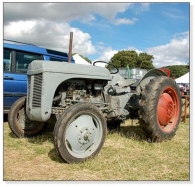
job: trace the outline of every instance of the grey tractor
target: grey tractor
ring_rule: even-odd
[[[28,87],[27,96],[19,99],[12,106],[8,115],[8,123],[11,130],[17,137],[30,137],[42,134],[49,123],[54,125],[53,135],[55,148],[59,156],[64,162],[71,163],[78,163],[94,157],[99,153],[103,146],[107,135],[107,126],[119,127],[122,121],[129,119],[138,119],[141,128],[148,138],[153,142],[171,139],[175,134],[180,122],[181,114],[181,97],[179,89],[175,81],[167,76],[164,72],[158,69],[153,69],[149,71],[140,79],[132,78],[127,79],[120,75],[117,68],[115,72],[111,71],[104,67],[96,66],[101,61],[97,61],[92,65],[85,65],[56,62],[47,62],[40,60],[35,60],[29,65],[27,74],[28,76]]]

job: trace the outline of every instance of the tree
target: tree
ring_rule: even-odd
[[[170,69],[171,73],[171,77],[174,78],[176,78],[180,77],[190,71],[189,70],[188,67],[190,66],[184,65],[173,65],[171,66],[167,66],[163,68],[167,68]]]
[[[137,67],[144,69],[153,69],[154,67],[152,63],[153,58],[154,59],[153,55],[150,55],[146,53],[140,53],[138,59],[137,63]]]
[[[121,51],[120,51],[113,56],[109,62],[110,63],[119,68],[122,68],[127,67],[128,64],[130,68],[136,67],[135,66],[138,58],[138,54],[134,51],[127,51],[123,50]]]
[[[154,67],[152,63],[153,56],[146,53],[141,53],[138,55],[136,51],[130,50],[132,51],[126,50],[124,50],[120,51],[113,56],[109,62],[110,63],[119,68],[126,68],[128,64],[129,68],[136,68],[149,69],[153,69]],[[113,67],[110,66],[110,67],[108,66],[109,69]]]

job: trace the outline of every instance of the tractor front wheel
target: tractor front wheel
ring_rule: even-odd
[[[181,116],[181,107],[182,105],[180,92],[178,87],[176,83],[173,79],[167,77],[161,76],[153,79],[146,85],[141,94],[141,98],[139,102],[140,107],[139,112],[139,120],[141,128],[144,130],[148,138],[149,138],[153,141],[160,141],[170,139],[174,136],[180,122]]]
[[[60,117],[57,121],[54,128],[54,145],[57,152],[63,161],[70,163],[78,163],[86,160],[86,159],[95,157],[99,152],[103,146],[107,132],[106,121],[104,116],[100,109],[93,105],[88,103],[80,103],[73,105],[66,110]]]

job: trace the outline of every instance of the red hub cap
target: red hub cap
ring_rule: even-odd
[[[170,132],[176,125],[178,120],[179,110],[179,102],[177,94],[171,87],[169,87],[164,90],[159,99],[157,108],[158,122],[161,129],[166,132]]]

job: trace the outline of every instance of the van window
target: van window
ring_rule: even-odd
[[[11,70],[11,64],[12,50],[6,49],[4,49],[4,55],[3,64],[3,68],[4,72],[10,72]]]
[[[20,52],[16,51],[16,72],[19,73],[26,73],[28,68],[28,65],[34,60],[43,60],[43,56],[41,55],[29,53]]]
[[[59,59],[60,58],[50,57],[50,61],[54,61],[65,62],[65,60]]]

